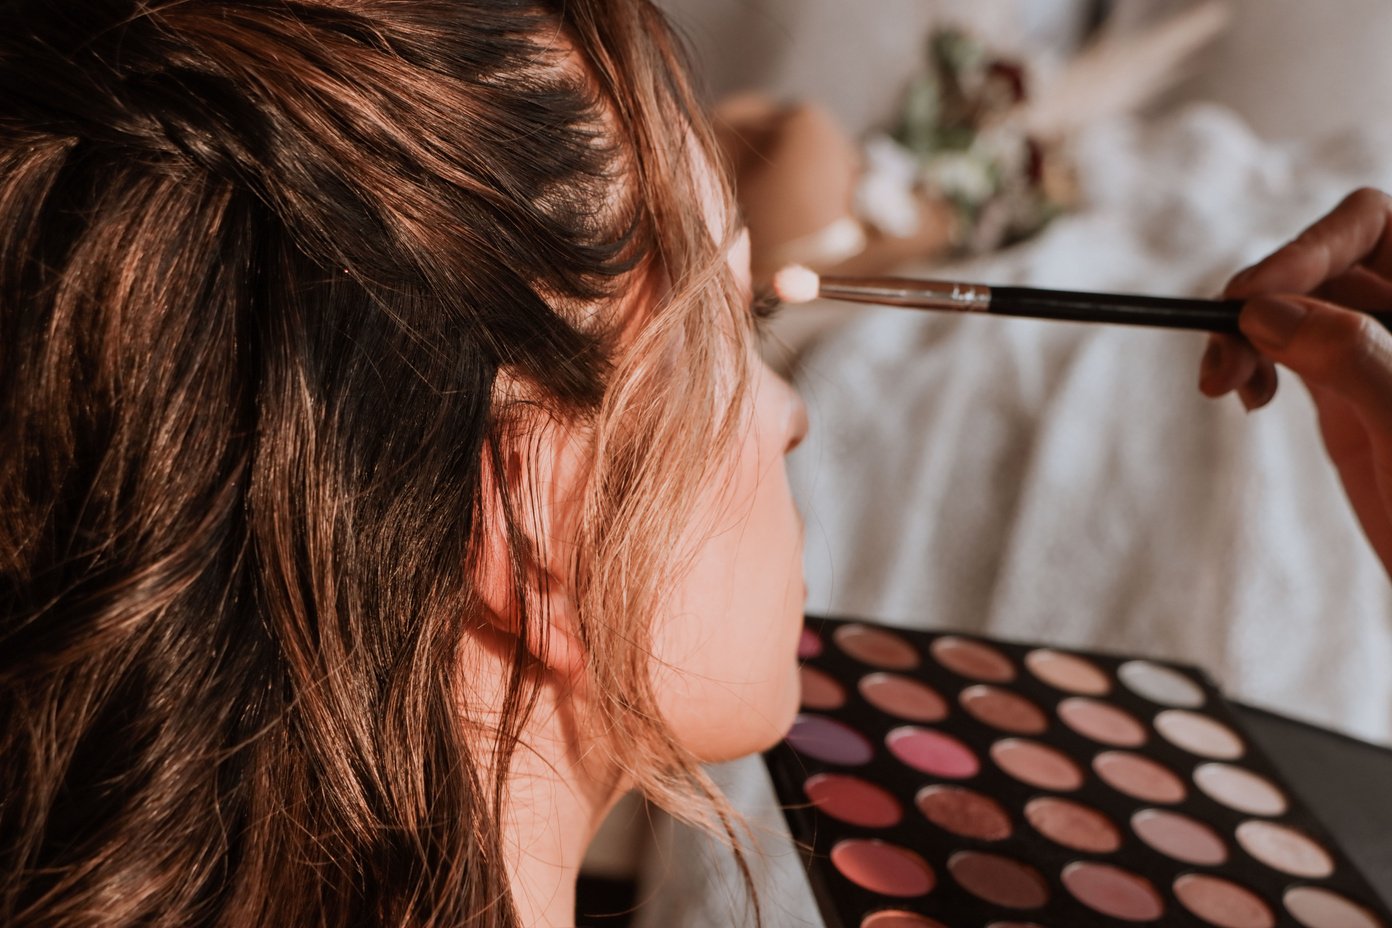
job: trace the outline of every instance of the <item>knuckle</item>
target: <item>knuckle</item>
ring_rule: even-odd
[[[1330,313],[1319,328],[1319,336],[1314,343],[1310,358],[1310,373],[1322,379],[1331,380],[1349,376],[1361,376],[1380,363],[1386,364],[1385,352],[1379,351],[1380,341],[1374,327],[1376,323],[1370,316],[1350,311]]]

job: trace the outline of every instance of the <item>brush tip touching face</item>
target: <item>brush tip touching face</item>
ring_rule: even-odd
[[[816,272],[804,266],[795,264],[784,267],[773,276],[773,287],[777,295],[783,302],[793,304],[810,302],[819,296],[820,278]]]

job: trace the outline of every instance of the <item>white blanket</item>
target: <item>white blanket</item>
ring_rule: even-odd
[[[940,315],[885,309],[819,310],[787,321],[787,363],[808,400],[813,430],[791,466],[808,527],[809,610],[919,627],[964,629],[1009,638],[1163,657],[1202,665],[1234,697],[1374,740],[1392,739],[1392,585],[1366,545],[1324,455],[1305,390],[1289,375],[1272,407],[1248,417],[1233,397],[1217,404],[1200,397],[1195,386],[1201,334]],[[932,274],[993,282],[1166,294],[1213,294],[1232,271],[1288,238],[1358,184],[1392,187],[1392,132],[1368,130],[1311,144],[1261,142],[1227,111],[1210,106],[1189,108],[1153,126],[1130,122],[1093,130],[1078,145],[1085,204],[1025,247]],[[744,925],[743,890],[727,853],[686,830],[673,827],[660,844],[639,925]],[[758,759],[719,772],[765,838],[756,870],[768,924],[820,924]]]

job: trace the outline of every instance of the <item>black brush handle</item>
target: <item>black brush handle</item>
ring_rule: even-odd
[[[1237,318],[1243,304],[1242,300],[1216,300],[1041,289],[1024,287],[991,286],[990,313],[1060,320],[1106,323],[1238,333]]]

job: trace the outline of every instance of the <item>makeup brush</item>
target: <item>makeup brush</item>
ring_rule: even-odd
[[[1057,290],[1008,286],[989,286],[955,281],[821,276],[807,267],[792,265],[779,270],[773,278],[773,289],[785,303],[803,303],[817,298],[955,312],[988,313],[998,315],[1238,333],[1237,320],[1243,300],[1216,300]],[[1392,312],[1369,313],[1385,326],[1392,328]]]

